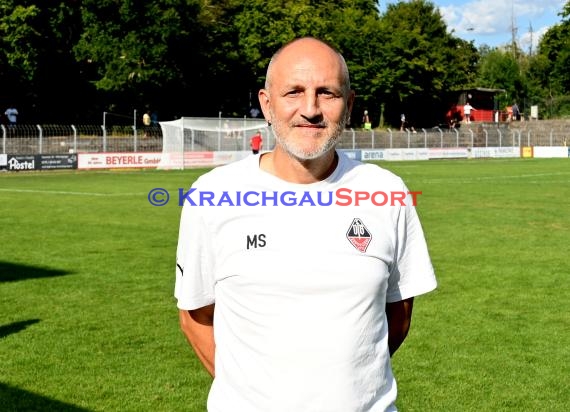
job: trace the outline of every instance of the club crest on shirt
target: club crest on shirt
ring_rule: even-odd
[[[352,222],[346,235],[350,243],[358,250],[363,253],[365,252],[371,241],[372,235],[363,223],[361,219],[355,218]]]

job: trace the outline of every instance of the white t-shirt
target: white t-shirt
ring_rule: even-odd
[[[421,226],[409,195],[405,200],[406,206],[390,206],[391,193],[409,192],[400,178],[377,166],[354,161],[340,153],[336,171],[324,181],[305,185],[288,183],[260,169],[258,155],[213,170],[197,179],[182,211],[178,249],[175,294],[180,309],[190,310],[214,303],[215,376],[208,399],[208,410],[212,412],[244,411],[249,412],[291,411],[316,412],[393,411],[397,392],[389,357],[385,305],[431,291],[437,286]],[[382,207],[363,200],[355,207],[355,192],[376,193],[374,199]]]

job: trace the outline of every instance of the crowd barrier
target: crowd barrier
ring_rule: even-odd
[[[161,127],[157,125],[139,130],[136,126],[59,125],[19,125],[14,127],[0,126],[0,170],[14,171],[68,169],[107,169],[162,168],[166,164],[173,168],[209,167],[230,163],[249,155],[249,135],[245,133],[206,133],[184,130],[180,144],[169,153]],[[365,161],[389,161],[476,158],[496,158],[519,157],[526,158],[569,157],[570,121],[566,120],[502,123],[475,123],[451,129],[440,128],[395,130],[387,129],[366,130],[350,128],[344,130],[336,147],[354,158]],[[264,149],[275,146],[275,138],[269,128],[264,138]],[[234,119],[237,125],[243,123],[244,119]]]
[[[352,159],[364,161],[410,161],[444,159],[514,158],[570,158],[570,147],[562,146],[510,146],[506,147],[458,147],[363,149],[339,149]],[[109,153],[81,153],[46,155],[26,155],[0,154],[0,169],[10,171],[50,170],[61,169],[133,169],[156,168],[164,154],[155,152],[136,152],[132,153],[116,152]],[[184,152],[182,168],[203,167],[212,167],[230,163],[244,158],[250,155],[249,151],[205,151],[201,152]]]

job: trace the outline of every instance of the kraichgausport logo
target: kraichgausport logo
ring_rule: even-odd
[[[352,222],[346,235],[350,243],[358,250],[363,253],[365,253],[372,239],[372,236],[370,232],[363,223],[361,219],[355,218]]]
[[[193,188],[187,190],[178,188],[178,205],[182,207],[185,203],[189,207],[206,206],[296,206],[363,206],[367,205],[380,206],[405,206],[410,204],[415,207],[417,203],[417,196],[423,193],[419,191],[366,191],[352,190],[348,188],[340,188],[332,191],[216,191],[200,190]],[[148,195],[148,201],[155,206],[163,206],[169,202],[170,196],[169,192],[163,188],[153,188]]]

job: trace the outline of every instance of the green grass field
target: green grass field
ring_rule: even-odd
[[[179,172],[137,171],[10,173],[0,174],[0,410],[5,411],[203,411],[210,381],[179,330],[173,291],[175,254],[180,209],[177,204],[177,188],[187,188],[204,169]],[[412,190],[423,191],[417,203],[440,284],[437,291],[417,299],[410,335],[393,360],[400,391],[398,406],[403,411],[570,411],[570,159],[514,159],[381,163],[402,176]],[[171,191],[171,202],[163,207],[150,206],[146,194],[157,186]]]

